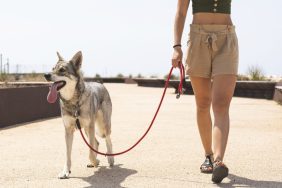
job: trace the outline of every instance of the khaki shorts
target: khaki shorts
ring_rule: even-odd
[[[238,58],[239,54],[238,49],[238,42],[237,37],[235,31],[235,26],[223,25],[199,25],[191,24],[190,27],[190,34],[188,44],[187,54],[185,67],[186,73],[190,76],[202,77],[207,78],[211,78],[217,75],[228,74],[237,75],[238,71]]]

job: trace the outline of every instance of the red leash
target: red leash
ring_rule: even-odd
[[[89,148],[96,153],[101,155],[108,156],[115,156],[123,154],[128,152],[138,145],[140,143],[150,130],[156,118],[163,101],[164,97],[166,93],[167,88],[169,84],[169,81],[171,77],[173,69],[173,66],[170,70],[169,74],[166,81],[165,86],[160,102],[153,118],[150,125],[147,130],[139,140],[132,146],[126,150],[116,153],[112,153],[112,154],[100,152],[94,149],[87,141],[82,132],[80,124],[79,119],[76,119],[76,124],[84,141]],[[178,87],[178,91],[177,98],[179,98],[182,93],[183,83],[185,80],[184,76],[185,76],[184,68],[182,64],[179,66],[180,70],[180,82]]]

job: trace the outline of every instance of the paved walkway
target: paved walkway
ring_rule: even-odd
[[[115,159],[116,164],[113,168],[109,168],[105,157],[99,155],[100,165],[97,169],[89,169],[85,167],[88,162],[88,150],[77,131],[75,135],[72,155],[73,163],[71,178],[67,180],[57,180],[57,175],[63,168],[65,155],[64,130],[61,118],[50,119],[7,128],[0,130],[0,187],[61,187],[79,187],[116,188],[121,187],[140,188],[155,187],[159,188],[172,187],[217,187],[210,182],[211,176],[199,173],[199,167],[203,160],[203,152],[195,120],[195,113],[194,96],[186,95],[176,100],[172,89],[169,90],[153,128],[146,139],[135,149],[126,155],[120,156]],[[273,101],[241,98],[234,98],[230,114],[232,123],[227,151],[225,160],[230,169],[230,174],[219,187],[282,187],[282,108]],[[138,87],[134,85],[118,84],[106,84],[113,100],[112,137],[114,151],[119,151],[127,148],[135,142],[145,130],[150,122],[161,95],[163,89]],[[105,143],[100,139],[100,151],[105,151]]]

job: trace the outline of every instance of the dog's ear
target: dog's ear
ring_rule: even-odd
[[[82,52],[80,51],[78,51],[73,57],[70,62],[72,63],[77,70],[80,69],[82,62]]]
[[[59,61],[64,61],[64,59],[59,53],[58,51],[57,54],[57,55],[59,59]]]

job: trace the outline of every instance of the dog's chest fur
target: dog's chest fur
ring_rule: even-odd
[[[102,84],[96,83],[85,83],[85,87],[84,91],[80,94],[81,96],[77,95],[73,95],[75,96],[72,100],[68,101],[65,101],[61,100],[61,108],[63,120],[66,127],[71,127],[75,128],[75,123],[76,119],[75,117],[75,113],[78,112],[78,117],[82,128],[83,127],[87,127],[94,123],[96,114],[101,107],[102,102],[106,99],[110,100],[108,96],[108,93]],[[78,103],[76,102],[79,101]]]

